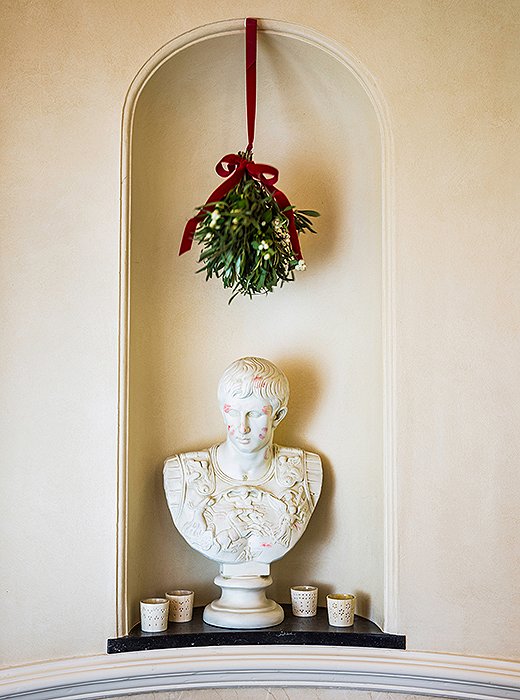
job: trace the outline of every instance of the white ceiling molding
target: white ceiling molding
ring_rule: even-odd
[[[85,657],[37,663],[0,670],[0,699],[49,700],[65,699],[70,700],[90,699],[136,693],[209,688],[240,687],[332,687],[483,700],[520,700],[520,663],[516,662],[443,654],[388,650],[330,647],[290,646],[270,646],[207,647]]]

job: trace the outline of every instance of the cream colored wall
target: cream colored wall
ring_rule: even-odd
[[[120,118],[125,92],[138,69],[158,47],[195,25],[246,14],[276,18],[312,27],[347,47],[372,72],[389,106],[396,152],[397,432],[401,627],[411,648],[517,658],[520,620],[518,601],[518,458],[520,453],[518,383],[520,310],[518,300],[519,245],[515,225],[520,216],[517,192],[520,149],[518,135],[520,5],[516,2],[345,2],[313,3],[287,2],[130,2],[28,0],[1,3],[0,71],[5,94],[2,104],[2,273],[1,282],[2,482],[0,508],[2,515],[2,661],[9,665],[37,659],[102,652],[105,638],[114,633],[119,175]],[[20,609],[28,610],[27,623],[20,623]]]

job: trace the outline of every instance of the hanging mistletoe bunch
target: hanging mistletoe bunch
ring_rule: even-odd
[[[206,271],[206,279],[213,277],[221,278],[225,288],[231,288],[234,292],[229,302],[239,294],[250,296],[271,292],[277,286],[294,280],[294,271],[303,271],[306,267],[303,258],[297,256],[291,241],[290,226],[292,218],[297,234],[306,231],[314,232],[309,217],[319,216],[318,212],[306,210],[299,211],[290,206],[284,208],[276,197],[260,179],[255,179],[245,168],[240,181],[217,202],[212,202],[198,208],[200,218],[194,232],[194,238],[201,246],[199,261],[202,265],[198,272]],[[238,157],[254,165],[249,154],[239,152]]]
[[[255,163],[252,158],[256,109],[256,70],[257,20],[246,18],[246,89],[248,145],[244,152],[224,156],[216,166],[216,172],[226,180],[210,196],[205,204],[197,209],[197,214],[187,222],[182,239],[179,254],[189,251],[194,239],[201,247],[199,261],[202,265],[198,272],[206,272],[206,280],[215,277],[222,279],[224,287],[234,290],[229,302],[239,294],[250,296],[271,292],[276,287],[295,279],[294,272],[306,269],[299,242],[299,234],[306,231],[314,232],[309,217],[320,216],[317,211],[295,209],[282,191],[275,186],[278,179],[278,170],[270,165]]]

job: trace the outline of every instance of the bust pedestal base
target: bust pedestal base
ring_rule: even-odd
[[[272,584],[272,576],[261,576],[257,575],[245,576],[225,576],[219,575],[213,580],[222,590],[221,598],[207,605],[204,610],[203,619],[206,623],[214,626],[235,629],[256,629],[274,626],[280,624],[284,618],[283,608],[275,602],[266,598],[265,589]]]

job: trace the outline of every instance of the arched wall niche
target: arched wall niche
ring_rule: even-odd
[[[304,538],[285,558],[272,566],[274,582],[268,594],[280,602],[288,602],[290,584],[314,582],[323,596],[333,590],[356,591],[362,613],[390,631],[396,631],[396,547],[393,430],[393,345],[391,187],[391,139],[384,102],[368,72],[341,48],[313,31],[278,21],[260,20],[258,46],[258,99],[255,159],[280,168],[280,186],[296,206],[321,210],[317,236],[307,235],[302,243],[308,268],[295,282],[266,297],[228,301],[229,294],[216,282],[197,274],[196,250],[178,259],[177,252],[184,222],[217,184],[213,166],[225,154],[245,147],[243,20],[231,20],[199,28],[172,41],[155,54],[137,75],[127,97],[123,118],[122,185],[119,503],[118,530],[117,630],[122,635],[137,621],[139,599],[173,587],[194,588],[200,605],[219,595],[212,582],[218,567],[190,549],[173,527],[162,491],[162,462],[171,454],[210,445],[223,437],[215,396],[219,375],[229,362],[248,353],[268,357],[285,369],[291,384],[290,412],[275,436],[279,443],[303,446],[322,454],[325,480],[321,499]]]

